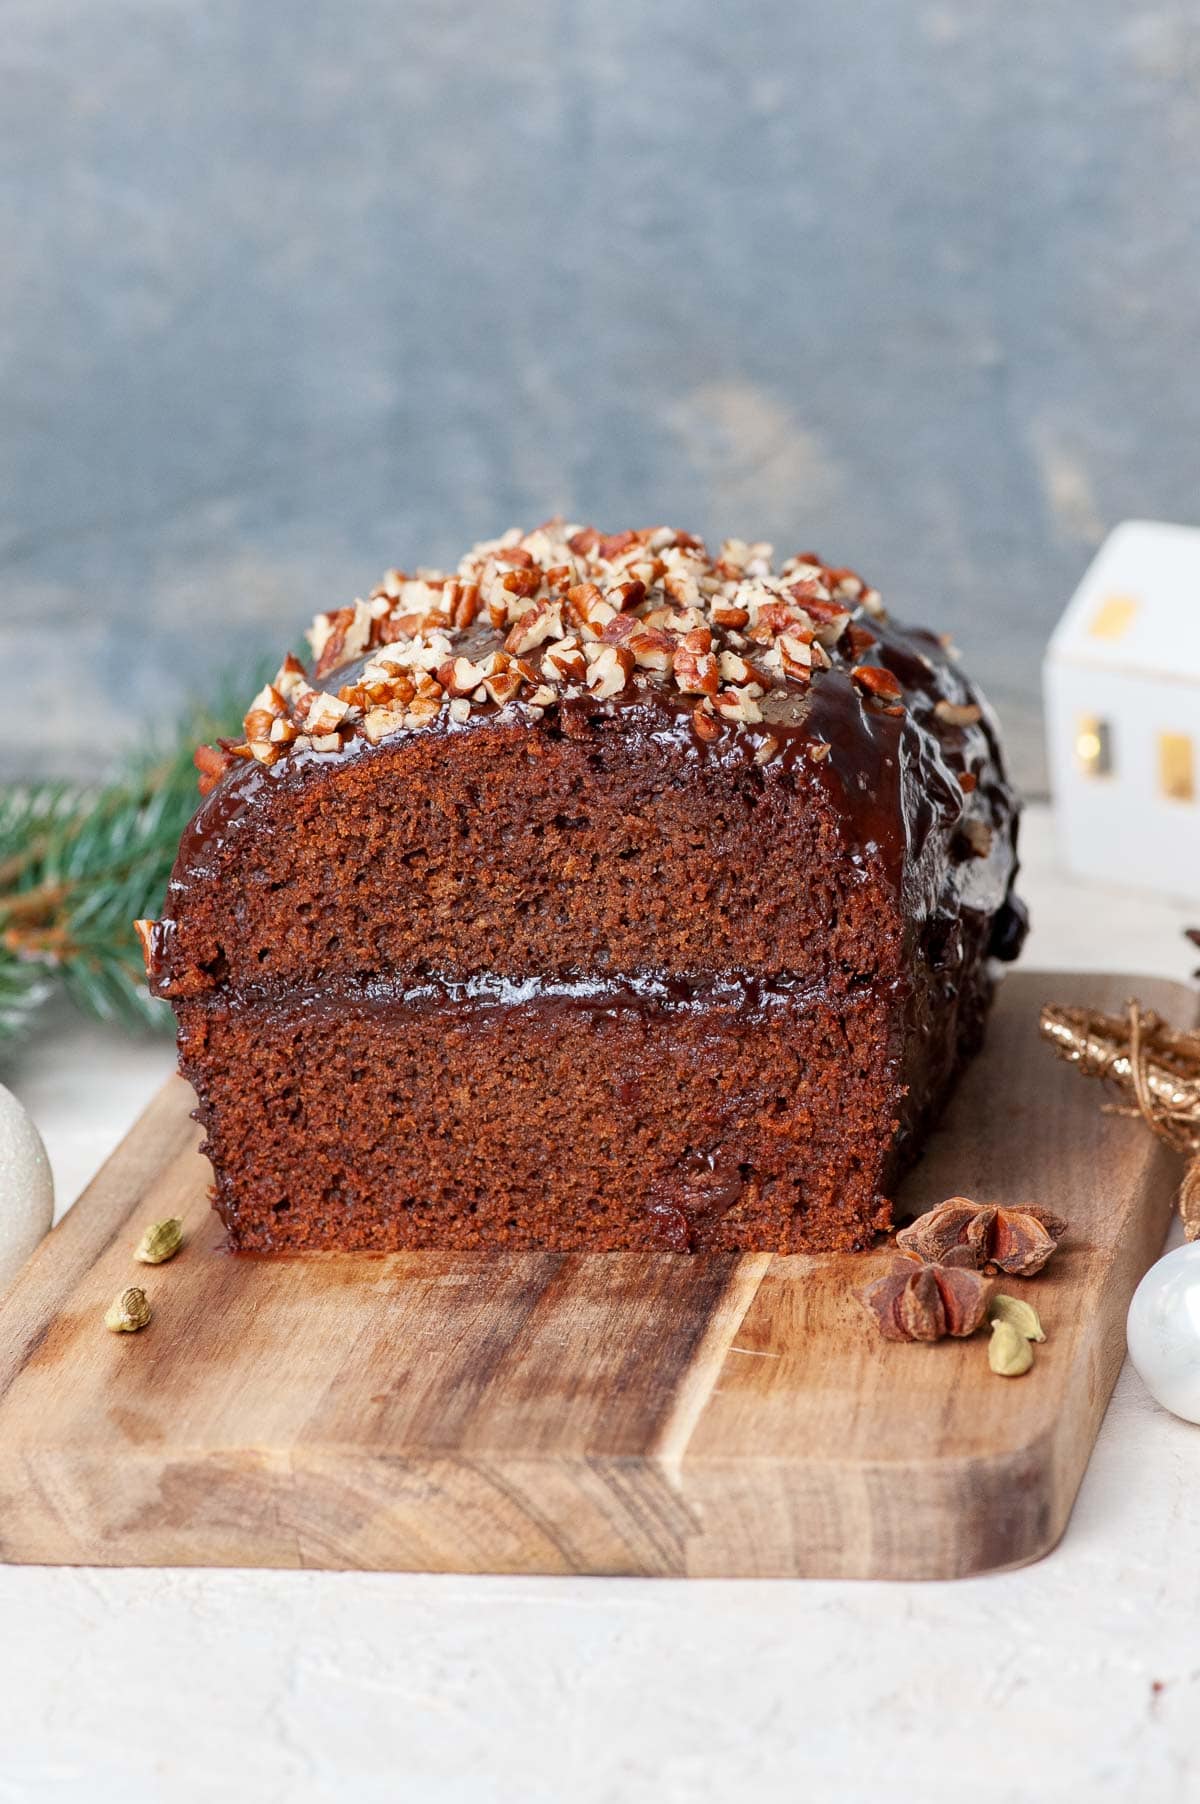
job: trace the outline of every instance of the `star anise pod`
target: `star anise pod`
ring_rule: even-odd
[[[917,1264],[906,1262],[891,1273],[868,1284],[858,1295],[887,1340],[935,1342],[946,1336],[967,1337],[979,1327],[986,1312],[990,1288],[978,1272],[959,1265]]]
[[[951,1197],[898,1233],[896,1245],[931,1262],[968,1259],[978,1268],[991,1265],[1009,1275],[1031,1276],[1041,1271],[1067,1231],[1067,1223],[1049,1211],[1035,1206],[1006,1207],[978,1204],[965,1197]]]

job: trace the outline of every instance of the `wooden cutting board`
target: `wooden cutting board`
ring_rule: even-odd
[[[1046,1553],[1061,1536],[1124,1352],[1124,1313],[1136,1281],[1164,1243],[1178,1166],[1138,1123],[1101,1114],[1100,1095],[1038,1044],[1037,1011],[1050,998],[1119,1009],[1129,993],[1185,1023],[1196,1014],[1190,991],[1150,980],[1023,974],[1005,980],[988,1041],[905,1194],[918,1209],[953,1193],[1050,1204],[1074,1229],[1046,1275],[1003,1287],[1035,1298],[1050,1337],[1029,1376],[1008,1382],[989,1373],[985,1339],[912,1346],[884,1343],[853,1297],[890,1256],[691,1258],[668,1255],[334,1256],[276,1261],[230,1255],[209,1205],[187,1086],[173,1078],[0,1304],[0,1558],[11,1562],[360,1568],[484,1572],[943,1578],[1023,1563]],[[190,1238],[175,1262],[139,1268],[130,1253],[146,1222],[182,1214]],[[151,1294],[155,1319],[136,1337],[106,1333],[102,1313],[118,1290],[137,1281]]]

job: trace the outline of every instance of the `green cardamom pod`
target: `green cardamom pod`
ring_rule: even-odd
[[[992,1336],[988,1353],[990,1369],[996,1374],[1007,1377],[1019,1376],[1028,1371],[1033,1364],[1033,1352],[1031,1344],[1010,1321],[997,1320],[993,1323]]]
[[[172,1218],[150,1225],[145,1231],[134,1252],[134,1258],[140,1262],[153,1265],[162,1263],[172,1258],[180,1249],[183,1239],[183,1224],[180,1218]]]
[[[115,1298],[104,1318],[106,1328],[116,1333],[134,1333],[145,1327],[151,1319],[151,1309],[144,1290],[138,1287],[128,1287]]]
[[[1044,1342],[1046,1337],[1036,1310],[1028,1302],[1003,1293],[996,1293],[989,1303],[989,1317],[993,1324],[999,1321],[1009,1322],[1027,1341]]]

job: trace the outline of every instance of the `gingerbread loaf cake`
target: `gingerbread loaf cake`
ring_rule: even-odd
[[[392,572],[369,598],[316,618],[306,665],[291,654],[245,715],[244,739],[197,752],[203,800],[182,841],[161,921],[141,924],[151,988],[175,1007],[182,1070],[194,1086],[219,1208],[234,1248],[258,1250],[445,1248],[812,1250],[861,1248],[889,1224],[892,1192],[984,1033],[992,957],[1016,955],[1024,916],[1012,895],[1017,817],[992,714],[939,638],[892,623],[873,588],[808,553],[773,566],[770,546],[728,540],[714,558],[694,536],[664,529],[604,534],[556,521],[476,547],[453,574]]]

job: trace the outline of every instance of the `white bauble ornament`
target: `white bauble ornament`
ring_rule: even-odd
[[[50,1228],[53,1216],[53,1181],[45,1147],[27,1111],[7,1089],[0,1085],[0,1291],[8,1285]]]
[[[1128,1312],[1127,1337],[1130,1359],[1154,1399],[1166,1409],[1185,1420],[1200,1424],[1200,1240],[1171,1251],[1149,1269],[1135,1293]]]

